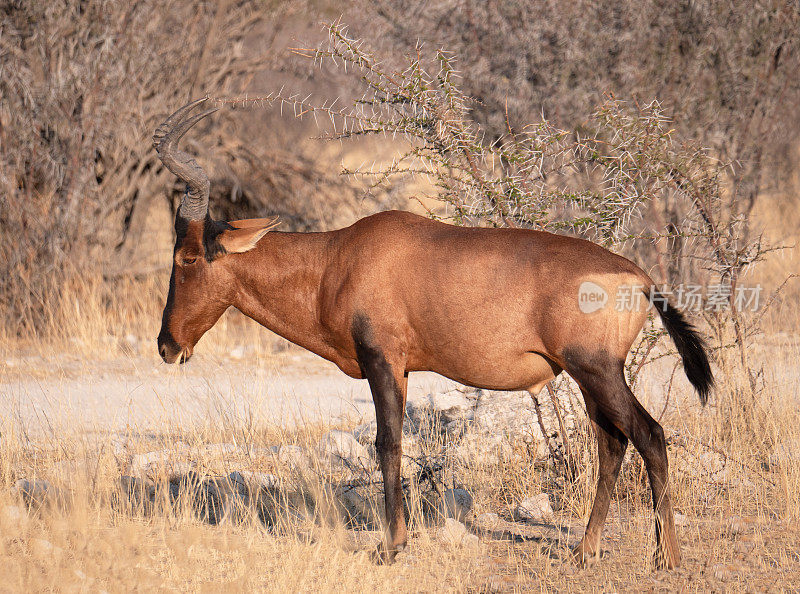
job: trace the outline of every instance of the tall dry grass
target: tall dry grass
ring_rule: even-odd
[[[331,490],[344,476],[316,453],[316,442],[330,428],[352,429],[354,421],[332,426],[324,421],[289,427],[256,416],[245,423],[223,404],[201,424],[180,423],[165,413],[162,418],[112,434],[74,418],[51,419],[49,430],[34,436],[6,416],[0,429],[0,561],[8,570],[2,586],[9,590],[100,591],[170,589],[200,591],[508,591],[597,588],[639,589],[643,580],[657,579],[655,586],[666,589],[790,585],[799,573],[796,546],[800,540],[800,449],[800,426],[797,422],[796,391],[786,372],[796,368],[800,345],[796,335],[762,343],[754,353],[768,375],[757,410],[725,415],[714,399],[706,410],[693,405],[690,394],[681,395],[662,421],[667,429],[674,505],[683,518],[679,531],[684,550],[685,570],[651,578],[648,558],[655,542],[646,473],[637,453],[628,454],[616,491],[603,546],[611,555],[594,568],[574,574],[566,554],[580,536],[593,499],[596,463],[593,438],[579,409],[579,428],[572,441],[580,462],[573,482],[549,461],[542,462],[519,441],[508,455],[490,463],[480,457],[463,460],[449,456],[443,440],[431,437],[420,443],[421,451],[444,461],[444,486],[463,486],[475,496],[473,516],[492,511],[506,521],[502,530],[481,531],[477,549],[445,545],[437,538],[438,521],[424,512],[431,488],[412,482],[408,495],[412,550],[391,567],[374,566],[367,554],[380,539],[381,495],[380,480],[363,488],[375,525],[351,526]],[[303,514],[284,509],[266,524],[255,509],[244,510],[244,521],[211,525],[185,499],[148,510],[126,504],[119,483],[132,454],[164,449],[176,458],[190,460],[202,476],[224,475],[235,470],[270,472],[286,484],[302,485],[311,503]],[[530,527],[511,522],[517,502],[542,490],[549,493],[557,514],[548,524]],[[45,480],[60,490],[60,497],[26,506],[11,487],[22,478]],[[272,446],[300,445],[310,456],[305,471],[270,453]],[[83,307],[75,314],[107,328],[113,327],[100,303]],[[718,377],[717,397],[741,384],[742,378]],[[104,367],[95,358],[84,357],[83,374],[89,379]],[[139,295],[136,315],[152,315],[153,304]],[[750,428],[755,417],[761,425],[764,439],[754,444]],[[639,395],[654,415],[660,413],[660,403],[649,402],[646,390]],[[97,332],[84,336],[83,348],[98,347]],[[110,360],[131,356],[110,349],[103,354]],[[212,444],[237,444],[236,451],[221,451]],[[59,371],[50,370],[43,381],[58,381]],[[242,338],[231,325],[220,330]],[[46,366],[47,348],[37,355]],[[260,358],[252,355],[247,361],[258,366]]]

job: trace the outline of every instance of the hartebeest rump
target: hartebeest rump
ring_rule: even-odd
[[[349,227],[331,232],[307,233],[270,232],[274,221],[266,219],[224,222],[211,220],[208,211],[209,179],[194,160],[175,146],[190,127],[216,109],[189,118],[192,109],[207,99],[200,99],[176,111],[156,131],[153,143],[164,165],[188,185],[175,219],[174,261],[158,344],[161,357],[169,363],[188,360],[197,341],[231,306],[283,337],[336,364],[348,376],[368,380],[373,396],[378,427],[376,448],[384,481],[387,538],[378,553],[387,562],[408,544],[400,478],[401,436],[409,372],[432,371],[467,385],[494,390],[527,390],[535,394],[564,369],[580,386],[598,442],[599,470],[596,496],[584,536],[573,552],[579,564],[598,556],[601,533],[628,440],[632,441],[647,466],[656,520],[656,566],[672,568],[681,563],[668,487],[667,457],[663,430],[633,395],[624,378],[624,361],[648,314],[646,307],[619,308],[599,302],[587,307],[579,301],[579,293],[587,286],[601,295],[631,289],[653,301],[652,279],[635,264],[588,241],[532,230],[455,227],[406,212],[384,212],[361,219]],[[684,362],[684,369],[704,404],[713,380],[703,341],[681,313],[664,301],[657,309]]]

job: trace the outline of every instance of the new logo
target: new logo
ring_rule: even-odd
[[[602,287],[590,281],[585,281],[580,285],[578,293],[578,302],[579,308],[582,312],[587,314],[592,313],[601,309],[605,306],[608,301],[608,294]]]

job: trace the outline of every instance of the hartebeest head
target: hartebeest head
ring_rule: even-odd
[[[186,192],[182,199],[175,218],[176,240],[173,255],[173,265],[168,294],[158,341],[159,353],[166,363],[185,362],[191,356],[193,348],[202,335],[212,326],[232,303],[236,287],[224,262],[234,254],[249,251],[275,224],[274,220],[261,219],[228,222],[211,220],[208,210],[210,182],[204,171],[190,155],[176,148],[179,140],[194,124],[219,109],[214,108],[190,117],[192,109],[208,100],[207,96],[190,103],[173,113],[155,132],[153,142],[160,159],[168,169],[186,184]]]

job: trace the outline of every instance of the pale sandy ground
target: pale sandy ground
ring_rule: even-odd
[[[374,410],[367,381],[348,378],[332,364],[304,350],[294,347],[285,352],[262,358],[255,356],[241,358],[211,354],[200,348],[186,365],[166,365],[145,349],[130,356],[93,360],[85,355],[65,353],[54,358],[32,355],[6,358],[0,377],[0,419],[20,423],[33,433],[43,429],[67,428],[112,431],[147,428],[150,424],[192,426],[214,423],[223,419],[231,423],[253,422],[291,426],[298,423],[322,421],[334,425],[345,420],[357,422],[374,418]],[[665,359],[646,367],[635,390],[638,398],[655,414],[660,413],[672,375],[673,394],[683,394],[683,398],[671,397],[670,409],[696,403],[691,389],[680,367],[673,375],[674,359]],[[446,391],[460,386],[434,373],[411,373],[409,385],[409,400],[418,399],[433,391]],[[781,377],[767,378],[794,392],[800,382],[800,369],[796,365],[779,367]]]
[[[128,428],[145,428],[156,422],[160,428],[170,423],[186,427],[221,420],[244,423],[254,419],[261,423],[291,425],[304,422],[336,422],[374,418],[374,410],[367,381],[351,379],[332,364],[304,351],[295,350],[264,362],[256,360],[232,360],[199,353],[186,364],[170,366],[153,357],[139,356],[94,362],[66,356],[56,361],[30,357],[14,361],[0,380],[0,416],[23,424],[35,434],[38,428],[59,425],[103,431],[119,431]],[[458,385],[433,373],[414,373],[410,379],[410,392],[415,399],[433,391],[445,391]]]

